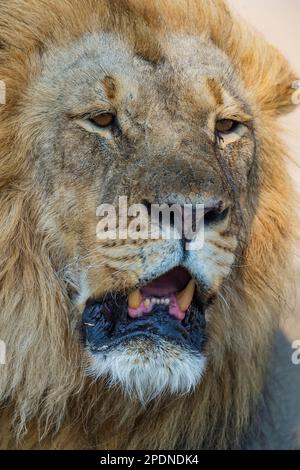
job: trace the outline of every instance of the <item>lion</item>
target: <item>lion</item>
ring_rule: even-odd
[[[296,229],[294,210],[295,196],[286,167],[287,149],[281,138],[278,117],[296,108],[297,77],[283,56],[231,12],[224,0],[123,0],[2,0],[0,7],[0,78],[6,86],[6,103],[0,106],[1,289],[0,337],[6,346],[6,365],[0,366],[1,425],[1,449],[220,449],[297,446],[296,437],[300,420],[293,419],[282,445],[283,420],[272,427],[267,418],[269,408],[270,375],[280,364],[271,352],[273,344],[284,344],[284,338],[277,332],[281,316],[287,311],[293,288],[293,245]],[[153,206],[203,208],[200,230],[177,238],[97,237],[100,205],[118,206],[119,197],[126,197],[129,206],[142,205],[142,223],[149,219]],[[291,403],[282,394],[277,403]],[[173,218],[169,224],[181,236]],[[201,249],[197,242],[204,233]]]

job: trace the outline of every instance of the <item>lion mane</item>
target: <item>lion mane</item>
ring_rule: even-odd
[[[239,446],[254,414],[263,385],[274,329],[282,312],[286,310],[286,300],[291,279],[293,229],[291,225],[294,197],[286,167],[286,149],[279,137],[278,116],[293,109],[290,84],[297,78],[281,54],[230,12],[223,0],[155,0],[151,2],[141,0],[62,0],[2,0],[0,8],[0,78],[6,85],[6,104],[0,107],[0,337],[7,345],[7,366],[0,366],[1,431],[0,448],[65,449],[94,448],[147,449],[202,448],[233,448]],[[223,287],[222,296],[212,308],[216,319],[211,331],[207,354],[213,364],[196,390],[189,395],[160,400],[144,406],[123,396],[121,390],[107,388],[103,381],[92,382],[82,371],[80,345],[69,317],[72,307],[62,273],[64,268],[59,246],[39,229],[42,213],[30,180],[31,162],[31,136],[24,131],[22,110],[28,84],[33,82],[42,67],[43,53],[55,45],[68,44],[85,33],[100,30],[122,32],[133,44],[139,54],[154,60],[158,46],[153,39],[167,31],[207,35],[229,57],[245,84],[253,103],[260,128],[261,142],[259,166],[260,190],[257,202],[253,194],[256,215],[240,261]]]

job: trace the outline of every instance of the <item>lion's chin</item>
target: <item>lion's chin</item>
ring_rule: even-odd
[[[105,378],[109,386],[119,386],[129,398],[139,401],[144,404],[163,395],[185,394],[191,392],[200,381],[205,369],[206,359],[201,353],[191,352],[177,345],[164,340],[157,342],[142,336],[124,345],[120,345],[106,354],[102,352],[95,354],[89,352],[90,364],[87,373],[95,378]]]
[[[179,267],[168,272],[141,288],[141,293],[134,309],[130,304],[133,300],[128,296],[109,292],[102,299],[88,299],[82,318],[82,333],[89,360],[88,374],[98,378],[105,378],[110,385],[119,385],[130,397],[146,402],[164,393],[179,394],[191,392],[199,382],[205,367],[203,348],[205,340],[205,310],[195,288],[195,282],[187,272]]]

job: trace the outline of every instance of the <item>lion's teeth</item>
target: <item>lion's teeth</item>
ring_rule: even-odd
[[[172,305],[172,299],[168,297],[158,298],[154,297],[150,298],[143,298],[141,291],[137,289],[128,295],[128,307],[135,310],[141,308],[146,308],[148,312],[154,305]],[[188,309],[192,301],[195,289],[195,281],[191,280],[186,287],[186,288],[177,294],[176,295],[176,302],[181,312],[185,313]]]
[[[133,309],[137,309],[140,305],[142,301],[142,295],[139,289],[134,290],[136,291],[131,292],[128,296],[128,307]]]
[[[192,278],[188,284],[185,289],[180,292],[176,296],[177,303],[181,311],[184,312],[188,309],[192,301],[195,290],[195,282]]]
[[[168,298],[154,298],[154,297],[150,299],[150,298],[145,299],[144,303],[147,307],[148,306],[151,304],[155,304],[160,305],[158,304],[165,305],[169,305],[170,303],[170,299]],[[147,303],[147,304],[145,303],[146,301]]]
[[[144,300],[144,305],[147,300],[147,306],[151,305],[149,304],[164,305],[169,305],[170,303],[170,299],[168,298],[156,298],[152,297],[154,298]]]

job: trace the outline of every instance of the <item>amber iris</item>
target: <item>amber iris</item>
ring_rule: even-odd
[[[91,121],[99,127],[104,128],[108,127],[112,125],[114,121],[114,115],[111,113],[102,113],[92,118]]]

